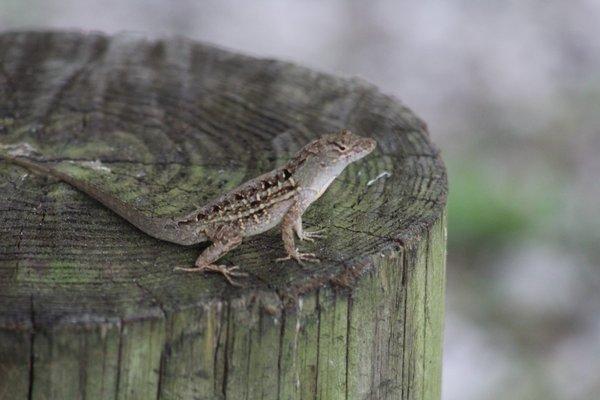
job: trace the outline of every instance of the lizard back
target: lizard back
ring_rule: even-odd
[[[244,236],[255,235],[270,229],[279,223],[285,212],[293,202],[299,191],[299,184],[294,180],[290,168],[285,166],[259,176],[244,183],[233,190],[217,198],[178,221],[178,225],[183,227],[200,223],[204,223],[208,228],[206,234],[211,237],[211,230],[224,226],[229,226],[240,230]]]

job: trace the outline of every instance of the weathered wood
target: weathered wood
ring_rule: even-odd
[[[132,36],[50,32],[0,34],[0,146],[26,144],[38,152],[31,155],[39,161],[58,163],[63,170],[100,185],[142,211],[158,215],[177,215],[280,164],[312,138],[344,127],[378,140],[376,153],[349,167],[305,216],[306,226],[326,229],[327,239],[302,247],[318,254],[324,263],[306,267],[273,261],[284,252],[276,229],[247,241],[223,260],[240,266],[251,274],[244,289],[231,287],[219,276],[172,272],[175,265],[191,265],[200,248],[179,246],[149,238],[93,200],[62,183],[31,174],[21,168],[0,162],[0,398],[5,399],[225,399],[440,399],[441,354],[444,288],[446,174],[438,153],[429,140],[425,125],[404,106],[361,80],[337,78],[283,62],[247,57],[180,38],[152,41]],[[385,170],[392,175],[369,182]]]

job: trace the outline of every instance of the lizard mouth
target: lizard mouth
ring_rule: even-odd
[[[361,142],[362,147],[366,149],[366,153],[368,154],[372,152],[376,147],[377,146],[377,142],[374,139],[370,138],[364,138],[362,139],[361,140],[362,144]]]
[[[370,138],[361,138],[357,142],[353,148],[353,155],[352,155],[354,159],[359,159],[364,157],[372,152],[376,147],[377,143],[374,139]]]

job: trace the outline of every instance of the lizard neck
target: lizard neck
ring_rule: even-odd
[[[293,170],[293,178],[301,188],[310,193],[310,201],[311,203],[316,200],[321,196],[334,180],[343,170],[347,164],[343,163],[340,163],[332,165],[324,165],[317,159],[307,159],[294,167],[288,166],[288,169]]]

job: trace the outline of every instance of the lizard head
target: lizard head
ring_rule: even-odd
[[[374,139],[362,137],[354,134],[347,130],[343,131],[325,136],[315,140],[304,147],[292,162],[296,167],[295,177],[301,185],[307,188],[311,188],[316,195],[313,200],[319,197],[327,188],[331,183],[343,170],[347,165],[364,157],[373,151],[377,145]]]
[[[349,164],[364,157],[373,151],[376,146],[376,142],[374,139],[362,137],[354,134],[348,130],[343,130],[337,133],[328,135],[314,141],[305,147],[306,154],[312,154],[319,162],[321,167],[340,167],[342,169]]]

